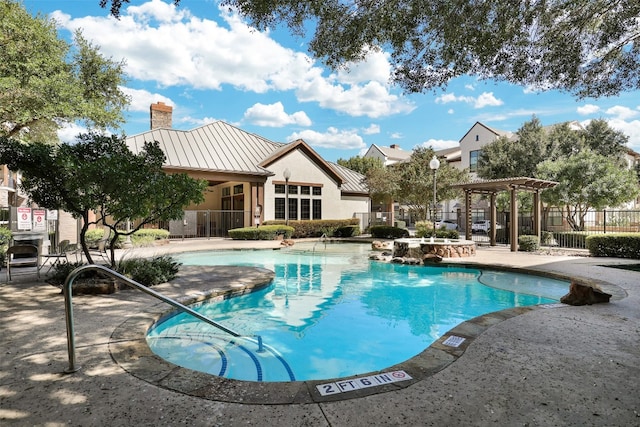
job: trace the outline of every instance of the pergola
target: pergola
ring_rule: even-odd
[[[510,229],[510,243],[512,252],[516,252],[518,247],[518,214],[517,191],[528,191],[534,193],[533,212],[533,225],[535,234],[540,237],[541,231],[541,205],[540,194],[542,190],[555,187],[558,183],[557,182],[525,177],[512,178],[489,180],[479,180],[468,183],[451,185],[455,188],[461,188],[465,194],[465,214],[467,227],[465,233],[465,238],[471,241],[471,224],[472,220],[471,209],[471,200],[472,194],[485,194],[490,196],[490,218],[491,226],[488,232],[491,246],[496,246],[496,219],[497,215],[496,206],[496,196],[498,192],[505,191],[509,191],[511,196]]]

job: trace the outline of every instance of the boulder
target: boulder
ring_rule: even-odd
[[[596,287],[576,283],[572,282],[570,286],[569,293],[563,296],[560,300],[563,303],[576,306],[583,305],[590,305],[596,303],[600,303],[609,302],[611,295],[602,291]]]
[[[435,263],[439,263],[443,260],[442,256],[436,254],[430,253],[432,254],[425,254],[422,258],[422,262],[425,264]]]

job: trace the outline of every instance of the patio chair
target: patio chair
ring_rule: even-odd
[[[7,281],[11,281],[11,269],[17,267],[35,267],[36,269],[37,277],[40,278],[40,254],[37,246],[26,244],[18,244],[8,248],[6,253],[7,273]]]
[[[63,260],[68,262],[68,258],[67,254],[69,250],[70,246],[70,240],[61,240],[58,245],[58,251],[54,253],[50,253],[42,256],[44,259],[40,267],[41,270],[45,265],[49,259],[54,259],[53,263],[48,265],[47,274],[56,264],[61,264]]]

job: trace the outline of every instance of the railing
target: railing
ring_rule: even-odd
[[[213,326],[235,337],[240,337],[241,335],[229,329],[191,309],[163,295],[104,266],[91,264],[79,267],[72,271],[67,277],[63,286],[63,290],[65,302],[65,315],[67,330],[67,341],[68,347],[69,367],[63,372],[70,373],[77,372],[80,368],[76,366],[75,353],[74,322],[73,318],[72,295],[72,285],[74,280],[80,273],[90,270],[98,270],[113,278],[117,279],[130,286],[135,288],[195,317],[200,320]],[[262,348],[262,340],[258,336],[259,347]]]

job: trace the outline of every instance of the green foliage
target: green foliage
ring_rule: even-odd
[[[177,262],[171,256],[163,255],[149,259],[139,258],[124,259],[119,261],[116,266],[116,271],[128,277],[137,282],[146,286],[151,286],[167,282],[175,278],[182,263]]]
[[[538,165],[538,174],[540,178],[560,182],[556,187],[545,190],[542,194],[542,198],[545,202],[563,209],[567,221],[573,230],[584,230],[584,218],[590,209],[600,210],[608,206],[616,206],[634,199],[640,192],[636,175],[634,171],[621,168],[617,161],[586,149],[570,157],[562,157],[554,161],[548,160]]]
[[[206,182],[194,180],[185,174],[168,174],[161,170],[165,157],[157,142],[146,142],[142,150],[135,154],[128,149],[123,136],[109,136],[90,133],[79,135],[75,144],[61,144],[56,146],[40,143],[22,144],[12,139],[0,136],[0,164],[7,164],[11,170],[19,170],[23,172],[22,188],[36,204],[52,209],[61,209],[71,213],[74,217],[83,219],[83,227],[80,233],[80,242],[87,260],[92,260],[86,244],[85,235],[91,225],[101,224],[112,230],[110,247],[112,264],[115,260],[113,251],[128,219],[136,219],[132,233],[149,223],[161,220],[181,219],[185,205],[202,202]],[[96,213],[96,221],[89,220],[91,211]]]
[[[605,234],[591,235],[586,238],[586,246],[592,256],[601,257],[614,257],[640,259],[640,233],[613,233],[609,234]]]
[[[393,201],[395,196],[399,190],[398,176],[392,167],[387,167],[383,168],[370,168],[365,174],[365,181],[371,198],[374,203],[389,203]]]
[[[541,236],[540,241],[541,245],[550,245],[552,244],[554,240],[553,233],[549,231],[543,231],[545,230],[541,231]]]
[[[359,218],[348,218],[350,219],[326,220],[292,220],[288,221],[289,226],[295,230],[291,233],[291,237],[295,238],[318,237],[322,236],[323,234],[327,236],[335,236],[336,230],[342,227],[357,226],[359,227]],[[276,220],[266,221],[263,225],[285,225],[286,221]]]
[[[359,236],[360,234],[360,229],[359,225],[351,225],[349,226],[341,226],[337,228],[336,229],[333,234],[334,237],[352,237]]]
[[[294,227],[283,225],[262,225],[258,227],[247,227],[228,230],[228,233],[231,238],[235,240],[273,240],[277,238],[277,236],[281,235],[286,239],[290,238],[294,231]]]
[[[130,100],[121,90],[124,84],[123,64],[101,56],[98,48],[90,45],[78,32],[75,36],[75,44],[71,46],[58,37],[55,20],[39,17],[31,17],[20,1],[2,0],[0,4],[0,109],[0,135],[18,138],[24,140],[57,141],[56,130],[64,124],[82,120],[89,127],[102,129],[110,127],[116,128],[124,121],[122,112]]]
[[[420,92],[446,86],[450,80],[465,75],[508,81],[518,85],[542,89],[558,89],[574,93],[581,97],[595,97],[613,95],[625,90],[640,88],[640,55],[637,38],[640,3],[630,0],[594,0],[586,2],[529,2],[452,0],[436,2],[401,0],[393,2],[302,2],[298,0],[223,0],[221,5],[238,11],[260,30],[286,25],[295,35],[306,36],[311,54],[337,69],[351,62],[362,60],[372,49],[383,48],[389,50],[390,68],[394,70],[393,78],[408,92]],[[118,13],[124,0],[99,0],[104,5],[111,4],[112,13]]]
[[[169,230],[153,229],[141,229],[135,231],[131,236],[131,244],[135,247],[140,247],[151,246],[156,241],[169,239]],[[104,230],[101,228],[97,228],[86,231],[85,235],[85,240],[89,248],[95,248],[98,246],[98,242],[104,238]],[[119,236],[117,241],[115,243],[115,248],[122,248],[127,236]]]
[[[529,252],[536,252],[539,248],[539,240],[538,236],[534,235],[522,235],[518,237],[518,245],[520,251]]]
[[[6,257],[6,253],[12,239],[12,234],[11,230],[5,227],[0,227],[0,269],[4,264]]]
[[[384,164],[379,158],[355,156],[348,159],[343,159],[341,158],[337,160],[338,164],[363,175],[366,175],[369,170],[375,168],[384,168]]]
[[[47,277],[47,282],[55,286],[62,286],[71,272],[77,268],[85,264],[82,262],[62,262],[55,264],[52,268],[52,273]],[[80,278],[93,277],[97,276],[95,272],[88,271],[80,274],[75,280]]]
[[[409,237],[409,232],[407,229],[389,226],[383,225],[379,226],[371,226],[370,231],[372,237],[377,238],[398,238]]]
[[[419,221],[415,223],[416,231],[415,235],[419,238],[426,237],[431,237],[433,234],[433,223],[430,221]],[[449,230],[444,225],[435,230],[435,238],[457,239],[461,238],[460,237],[458,231],[454,230]]]
[[[419,219],[427,219],[429,207],[433,202],[433,194],[434,174],[436,181],[436,197],[438,201],[454,199],[461,196],[461,190],[452,188],[451,184],[459,184],[468,180],[468,174],[450,165],[445,161],[440,161],[440,166],[436,173],[430,169],[429,164],[434,155],[434,150],[420,147],[414,150],[409,161],[396,164],[389,168],[396,175],[398,190],[394,198],[402,204],[409,206],[410,210],[416,214]]]

